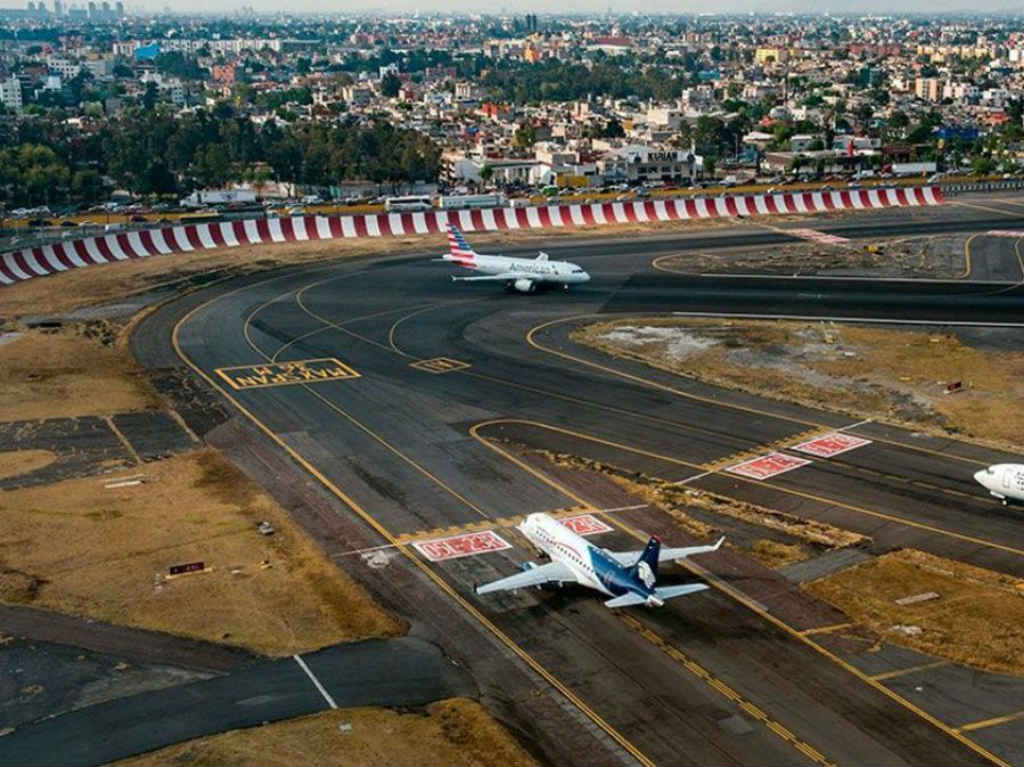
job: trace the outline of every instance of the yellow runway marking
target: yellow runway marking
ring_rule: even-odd
[[[318,383],[361,377],[359,373],[336,358],[320,358],[282,363],[271,362],[222,368],[216,368],[215,372],[235,390],[273,387],[291,385]]]
[[[137,466],[144,463],[134,447],[119,428],[115,424],[112,417],[105,417],[105,421],[110,429],[132,457]]]
[[[469,363],[445,357],[436,357],[436,358],[421,360],[411,363],[409,366],[414,368],[435,374],[443,374],[463,370],[470,367]]]
[[[993,202],[999,202],[1014,205],[1020,206],[1024,206],[1024,201],[1013,200],[1006,198],[991,198],[990,201]]]
[[[1020,215],[1015,211],[1009,211],[975,203],[969,203],[961,201],[952,201],[950,204],[998,213],[1005,216],[1016,217]]]
[[[953,205],[958,205],[967,208],[975,208],[978,210],[984,210],[990,213],[997,213],[1001,216],[1009,216],[1016,217],[1020,215],[1017,211],[1011,210],[1005,210],[1001,208],[993,208],[987,205],[978,205],[978,203],[966,203],[960,200],[956,200],[951,203]],[[989,202],[996,202],[994,199]]]
[[[836,624],[808,629],[798,632],[803,636],[811,636],[831,633],[853,627],[857,624],[848,622],[844,623]]]
[[[346,411],[336,405],[313,388],[303,384],[302,388],[401,460],[406,463],[446,492],[483,518],[490,519],[490,515],[432,473],[422,465],[401,451]],[[269,356],[252,341],[249,331],[253,317],[281,296],[278,296],[253,309],[246,319],[244,337],[254,351],[269,360]],[[343,328],[344,332],[351,333]],[[281,295],[287,295],[288,291]]]
[[[403,307],[375,312],[367,315],[363,315],[348,319],[340,323],[332,323],[312,314],[300,302],[304,291],[320,283],[313,283],[300,290],[296,295],[296,301],[302,310],[322,323],[322,326],[294,338],[283,345],[272,355],[271,359],[276,362],[282,353],[294,345],[310,337],[324,332],[331,329],[342,329],[341,326],[406,310],[408,307]],[[354,334],[361,340],[368,341],[364,337]],[[324,279],[321,283],[329,281]]]
[[[951,665],[949,661],[941,660],[915,666],[891,671],[870,676],[874,681],[881,681],[897,678],[919,672]]]
[[[407,357],[411,355],[398,348],[395,342],[395,335],[399,326],[407,320],[440,306],[446,306],[449,304],[443,304],[439,305],[435,305],[417,310],[403,316],[394,322],[390,327],[388,333],[388,344],[391,350],[400,355]],[[466,303],[464,301],[455,303]],[[477,301],[483,299],[473,299]]]
[[[689,559],[678,560],[679,564],[749,609],[763,619],[795,638],[835,664],[943,732],[960,742],[999,767],[1011,767],[1008,763],[951,727],[868,675],[769,612],[719,576]],[[484,444],[544,483],[554,488],[578,503],[590,506],[588,502],[572,490],[525,463],[505,449],[480,436],[477,429],[493,423],[515,422],[508,418],[476,424],[469,432]],[[648,539],[645,535],[618,520],[610,519],[611,524],[643,543]],[[534,424],[546,428],[564,431],[556,427]]]
[[[1024,551],[998,542],[982,539],[879,511],[856,506],[839,500],[816,495],[808,492],[782,486],[766,480],[758,480],[731,473],[728,479],[761,487],[767,487],[782,493],[799,497],[866,515],[937,534],[1023,556]],[[469,431],[473,436],[495,450],[494,445],[478,434],[478,430],[487,426],[502,424],[520,424],[560,433],[577,438],[694,469],[703,469],[701,465],[579,432],[552,425],[526,419],[507,418],[484,421],[473,426]],[[509,458],[517,463],[526,466],[513,457]],[[569,495],[583,503],[576,495]]]
[[[722,680],[715,677],[693,659],[628,613],[619,611],[617,617],[640,636],[677,662],[684,666],[684,668],[731,702],[736,704],[746,713],[763,724],[776,735],[817,764],[826,765],[834,765],[820,752],[780,723],[771,718],[762,709],[746,699]]]
[[[965,279],[969,277],[972,270],[972,264],[970,250],[970,244],[980,233],[976,233],[969,236],[966,240],[964,245],[965,263],[965,268],[963,273],[958,277],[961,279]]]
[[[999,725],[1024,718],[1024,711],[1019,711],[1014,713],[962,725],[957,729],[962,732],[969,732],[975,730]]]
[[[554,325],[599,317],[599,315],[578,315],[548,321],[536,326],[527,331],[526,340],[529,345],[542,352],[552,355],[632,381],[694,401],[798,424],[811,428],[820,428],[834,430],[836,427],[748,406],[725,402],[709,397],[688,392],[605,365],[587,360],[543,345],[535,339],[536,333]],[[871,441],[980,466],[988,466],[986,462],[894,440],[873,436]],[[644,360],[645,364],[676,376],[681,376],[678,372]]]
[[[194,362],[183,350],[180,343],[180,329],[196,313],[218,300],[251,287],[245,286],[229,293],[213,298],[189,311],[175,324],[172,334],[172,344],[178,357],[304,469],[383,538],[396,547],[411,564],[416,567],[440,589],[519,658],[643,765],[653,767],[653,761],[649,758],[599,715],[460,594],[432,568],[406,547],[398,544],[395,536],[352,498],[345,493],[300,453],[289,445]],[[265,282],[288,276],[282,275]]]

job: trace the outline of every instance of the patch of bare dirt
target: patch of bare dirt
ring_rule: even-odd
[[[79,479],[0,493],[0,516],[5,534],[0,538],[0,600],[24,603],[116,623],[243,646],[260,653],[276,655],[307,651],[341,641],[402,633],[402,624],[375,604],[358,585],[338,570],[266,492],[210,448],[143,465],[143,484],[108,488],[119,476]],[[168,578],[172,565],[203,561],[204,573]],[[262,520],[271,523],[273,535],[262,535],[257,526]]]
[[[802,587],[809,593],[832,604],[889,641],[959,663],[997,672],[1024,675],[1024,581],[991,571],[914,550],[902,550],[806,584]],[[901,605],[895,601],[931,593],[936,597]]]
[[[230,765],[259,767],[265,765],[331,765],[361,767],[403,765],[533,765],[537,763],[521,745],[476,702],[465,699],[450,699],[435,703],[421,710],[401,713],[395,710],[369,707],[333,710],[297,719],[192,740],[117,763],[137,767],[176,765],[181,767]]]
[[[974,348],[953,335],[818,322],[709,320],[645,317],[594,324],[574,331],[573,341],[696,379],[784,401],[843,412],[861,418],[879,418],[933,433],[962,436],[996,445],[1020,449],[1024,414],[1017,405],[1024,396],[1024,352],[1001,350],[997,352]],[[956,382],[964,384],[960,392],[946,395],[946,385]]]
[[[158,407],[157,397],[124,346],[117,344],[117,328],[105,322],[90,322],[54,329],[23,330],[16,338],[0,345],[0,421],[10,421],[91,415],[103,416]]]
[[[17,476],[46,466],[53,462],[57,457],[53,452],[46,450],[8,450],[0,452],[0,479]]]
[[[767,273],[785,275],[856,275],[869,277],[955,279],[962,275],[965,265],[965,236],[947,235],[940,236],[925,235],[881,240],[874,242],[852,241],[844,244],[798,243],[774,246],[770,248],[741,248],[708,252],[687,252],[659,259],[656,267],[669,272],[696,273]]]

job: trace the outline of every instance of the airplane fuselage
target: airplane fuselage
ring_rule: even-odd
[[[989,491],[991,495],[1001,500],[1005,504],[1010,500],[1024,502],[1024,464],[1005,463],[993,465],[974,474],[975,480]]]
[[[629,592],[642,593],[648,600],[653,599],[652,591],[653,581],[645,590],[631,577],[626,568],[617,561],[606,551],[593,545],[556,520],[544,513],[536,513],[528,516],[518,528],[531,543],[553,561],[561,562],[575,574],[578,582],[612,597],[617,597]]]
[[[500,256],[477,254],[472,261],[453,259],[454,262],[480,273],[495,275],[509,275],[510,280],[522,278],[538,282],[549,282],[561,284],[575,284],[589,281],[590,277],[582,268],[572,262],[516,258]]]

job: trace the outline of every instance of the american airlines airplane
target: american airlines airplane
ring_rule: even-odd
[[[678,548],[661,548],[660,539],[652,535],[644,551],[614,552],[596,547],[545,513],[535,513],[528,516],[518,528],[528,540],[552,561],[542,565],[531,562],[524,563],[523,572],[477,587],[476,592],[480,594],[548,584],[579,583],[613,598],[604,601],[605,606],[612,608],[640,605],[659,607],[668,599],[708,589],[706,584],[671,585],[659,588],[655,585],[660,561],[684,559],[693,555],[717,551],[724,541],[724,536],[716,544]]]
[[[994,496],[1002,501],[1003,505],[1007,505],[1009,500],[1024,501],[1024,465],[1007,463],[994,465],[974,473],[974,478]]]
[[[506,288],[525,293],[533,293],[539,284],[561,284],[567,290],[570,284],[584,283],[590,280],[590,275],[577,265],[569,262],[549,260],[548,255],[541,251],[535,259],[528,259],[479,254],[474,251],[457,228],[450,224],[448,228],[449,252],[439,260],[454,263],[466,268],[480,272],[480,276],[452,276],[452,281],[492,281],[505,283]]]

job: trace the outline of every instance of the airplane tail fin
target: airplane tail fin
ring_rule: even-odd
[[[658,576],[658,567],[661,545],[660,538],[652,535],[636,564],[632,568],[634,577],[648,589],[653,588]]]
[[[453,225],[449,224],[448,229],[449,254],[444,256],[444,260],[455,262],[464,265],[473,265],[475,262],[476,253],[468,243],[460,231]]]

